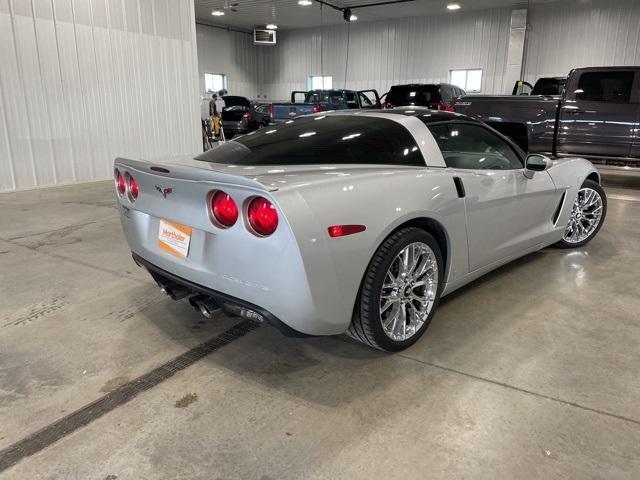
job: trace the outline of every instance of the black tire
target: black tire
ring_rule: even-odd
[[[440,248],[433,236],[420,228],[409,227],[400,229],[392,234],[380,245],[368,266],[363,279],[352,321],[346,333],[351,337],[373,348],[390,352],[403,350],[415,343],[423,334],[430,323],[438,304],[442,290],[444,275],[444,265]],[[433,251],[436,258],[438,270],[438,284],[434,303],[425,322],[414,335],[403,341],[396,341],[389,337],[383,330],[381,317],[379,312],[380,298],[383,283],[388,269],[398,254],[408,245],[415,242],[422,242],[428,245]]]
[[[585,180],[581,187],[582,188],[590,188],[596,191],[600,196],[602,200],[602,215],[596,229],[586,238],[580,242],[572,243],[562,239],[553,245],[557,248],[565,249],[581,247],[591,241],[597,234],[604,223],[607,211],[607,198],[603,188],[597,182],[590,180]]]

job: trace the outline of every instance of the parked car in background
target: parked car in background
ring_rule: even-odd
[[[260,126],[254,114],[254,109],[250,100],[246,97],[225,95],[223,98],[225,105],[221,113],[222,126],[224,130],[225,138],[229,139],[238,134],[244,134],[255,130]]]
[[[403,106],[417,106],[426,107],[430,109],[448,111],[453,111],[453,105],[455,100],[465,95],[465,91],[455,85],[440,83],[442,84],[417,84],[395,85],[384,95],[382,107],[386,109]]]
[[[266,321],[289,335],[331,335],[345,332],[366,345],[391,352],[407,348],[425,332],[441,297],[514,259],[553,244],[563,248],[581,247],[596,236],[606,216],[607,197],[599,184],[600,177],[591,163],[579,158],[557,162],[538,154],[527,156],[508,139],[482,123],[459,114],[409,107],[371,114],[348,111],[321,113],[249,134],[194,157],[182,157],[156,162],[117,158],[114,167],[118,205],[124,234],[137,264],[146,268],[165,293],[175,300],[185,298],[207,317],[217,308],[254,321]],[[521,290],[527,292],[527,279],[522,279]]]
[[[566,86],[561,96],[467,96],[455,102],[455,110],[483,121],[502,133],[510,137],[526,151],[550,154],[556,156],[582,156],[599,163],[614,166],[631,166],[640,167],[640,80],[640,67],[602,67],[580,68],[571,71],[567,79]]]
[[[291,94],[291,103],[272,103],[272,123],[281,123],[299,116],[306,115],[323,111],[351,109],[376,109],[380,108],[380,98],[377,91],[373,89],[360,91],[333,89],[335,90],[325,90],[293,91]]]
[[[515,84],[512,91],[512,95],[549,95],[553,96],[562,94],[566,83],[567,77],[542,77],[537,80],[534,86],[527,82],[519,79]]]
[[[266,126],[271,123],[272,111],[272,103],[260,103],[254,105],[253,110],[255,119],[259,126]]]

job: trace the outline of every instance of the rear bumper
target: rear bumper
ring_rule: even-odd
[[[170,283],[180,285],[188,289],[193,295],[201,294],[211,298],[227,313],[258,321],[265,321],[276,328],[284,335],[290,337],[309,337],[313,336],[298,331],[287,325],[270,312],[263,308],[246,301],[192,282],[169,272],[157,266],[146,260],[136,253],[132,252],[132,257],[136,264],[146,269],[157,283],[162,284],[166,284]]]

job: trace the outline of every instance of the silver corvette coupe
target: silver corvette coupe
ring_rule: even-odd
[[[526,155],[511,141],[480,122],[458,114],[414,108],[402,110],[325,112],[247,134],[198,156],[154,162],[116,158],[114,172],[122,226],[136,263],[146,268],[164,292],[174,299],[188,298],[190,303],[208,317],[218,307],[227,313],[272,324],[288,335],[331,335],[345,333],[370,346],[389,351],[401,350],[416,342],[430,323],[440,298],[502,264],[550,245],[566,248],[583,246],[597,234],[606,216],[607,201],[597,171],[591,163],[581,158],[553,160],[540,155]]]

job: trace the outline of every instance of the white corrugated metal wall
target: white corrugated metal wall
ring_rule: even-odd
[[[511,9],[502,8],[479,11],[459,12],[455,14],[427,16],[362,23],[344,24],[324,28],[323,61],[321,66],[321,28],[279,32],[278,45],[273,48],[263,48],[258,60],[258,77],[261,81],[259,93],[273,99],[287,99],[292,90],[307,89],[307,75],[332,75],[335,88],[345,87],[345,56],[349,27],[349,57],[346,87],[356,89],[375,88],[385,93],[392,84],[407,82],[447,82],[449,70],[457,68],[483,68],[483,93],[500,93],[504,91],[503,78],[506,62]]]
[[[260,47],[254,47],[251,34],[239,32],[198,24],[196,28],[198,48],[199,84],[200,92],[208,110],[208,105],[211,95],[205,93],[205,84],[204,77],[205,73],[212,73],[225,74],[228,82],[227,89],[230,95],[236,95],[245,96],[252,99],[257,97],[258,88],[257,83],[257,58],[260,53]]]
[[[640,65],[640,0],[575,0],[547,4],[535,4],[530,8],[529,19],[529,27],[525,63],[525,79],[530,81],[542,76],[564,76],[573,68],[591,66]]]
[[[197,151],[200,143],[195,22],[192,0],[0,0],[0,191],[110,178],[115,156],[148,157]]]

